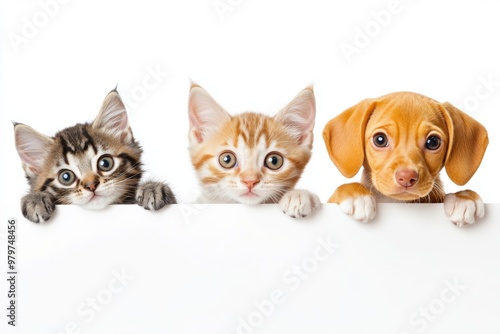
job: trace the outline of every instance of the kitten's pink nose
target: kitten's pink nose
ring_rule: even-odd
[[[99,182],[97,181],[92,181],[84,183],[84,188],[90,191],[94,192],[99,184]]]
[[[258,182],[259,184],[260,180],[254,179],[249,179],[251,180],[246,179],[242,179],[241,182],[245,184],[246,184],[250,191]]]
[[[418,174],[415,170],[407,169],[403,169],[396,172],[396,176],[395,176],[398,183],[400,185],[406,188],[413,187],[411,186],[415,185],[418,180]]]

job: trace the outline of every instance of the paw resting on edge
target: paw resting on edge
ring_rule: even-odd
[[[176,204],[176,199],[173,193],[168,185],[164,183],[158,182],[146,182],[139,185],[136,194],[136,200],[137,204],[143,207],[147,210],[158,210],[162,208],[168,204]]]
[[[307,216],[320,206],[320,200],[317,195],[305,190],[293,190],[286,192],[279,202],[279,206],[284,213],[294,218],[302,218]]]
[[[38,223],[42,223],[48,221],[51,217],[55,209],[55,199],[52,194],[44,192],[35,192],[29,194],[25,196],[21,199],[21,207],[23,215],[28,219],[33,222]]]
[[[373,220],[376,214],[376,201],[375,197],[366,187],[359,183],[351,183],[349,184],[345,184],[338,187],[328,201],[330,203],[337,203],[339,206],[342,212],[355,219],[362,222],[368,222]]]
[[[340,209],[346,214],[359,221],[364,222],[368,222],[373,220],[376,214],[376,203],[375,199],[373,195],[365,195],[357,197],[350,197],[343,200],[339,205]]]
[[[444,205],[445,213],[454,224],[461,227],[473,224],[478,219],[482,218],[485,213],[484,203],[478,194],[470,190],[466,190],[455,193],[447,194],[444,200]]]

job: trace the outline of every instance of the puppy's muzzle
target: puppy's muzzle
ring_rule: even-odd
[[[408,169],[404,169],[397,171],[395,175],[396,180],[399,185],[407,189],[413,187],[418,181],[419,177],[418,173],[414,170]]]

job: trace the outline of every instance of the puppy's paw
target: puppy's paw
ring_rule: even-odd
[[[447,194],[444,199],[444,208],[446,214],[454,224],[461,227],[473,224],[478,219],[482,218],[485,213],[484,203],[478,194],[470,190],[466,190],[455,193]]]
[[[279,203],[281,210],[286,214],[294,218],[302,218],[307,216],[320,206],[320,200],[317,195],[305,190],[291,190],[284,194]]]
[[[359,221],[366,222],[373,220],[376,214],[376,201],[374,195],[365,187],[359,183],[352,183],[339,186],[330,198],[328,202],[334,203],[338,204],[342,212]]]
[[[359,221],[364,222],[368,222],[373,220],[376,214],[376,202],[374,196],[370,195],[365,195],[363,196],[355,197],[351,197],[344,200],[339,204],[340,209],[346,214]]]
[[[24,196],[21,200],[21,207],[24,217],[35,223],[42,223],[48,221],[51,217],[55,209],[55,199],[53,195],[49,193],[43,192],[34,192]]]
[[[168,204],[176,204],[176,199],[173,193],[168,185],[164,183],[158,182],[146,182],[139,185],[136,194],[136,200],[137,204],[143,207],[147,210],[158,210],[162,208]]]

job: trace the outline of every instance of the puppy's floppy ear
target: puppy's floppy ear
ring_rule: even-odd
[[[477,170],[481,162],[488,144],[488,135],[486,129],[477,121],[449,103],[442,103],[444,117],[447,124],[450,139],[445,164],[446,172],[452,181],[458,185],[463,185],[467,183]]]
[[[330,157],[336,166],[344,176],[350,178],[356,175],[363,164],[364,158],[364,140],[366,125],[371,114],[375,108],[376,104],[376,99],[365,99],[329,121],[326,125],[323,131],[323,137]]]

